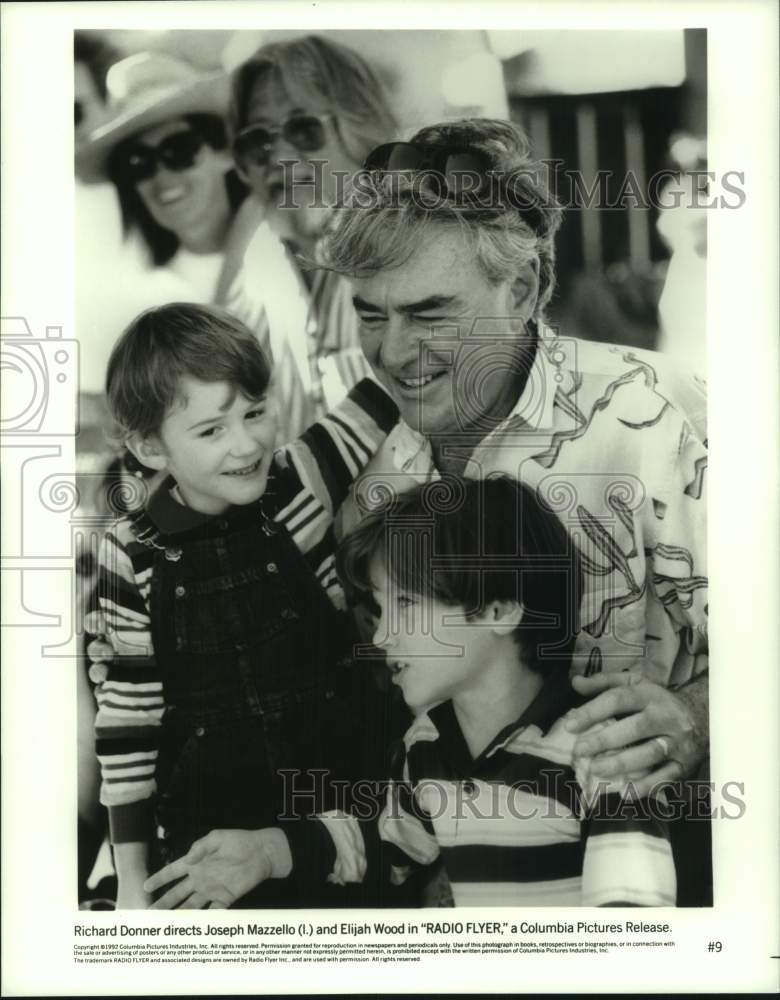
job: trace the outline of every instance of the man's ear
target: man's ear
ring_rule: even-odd
[[[167,468],[168,460],[161,443],[156,435],[142,435],[135,431],[126,439],[125,444],[139,462],[146,467],[161,471]]]
[[[511,634],[517,627],[523,618],[524,610],[521,604],[516,601],[508,600],[495,600],[489,605],[486,616],[489,626],[499,635]]]
[[[526,322],[532,318],[535,312],[539,293],[539,258],[535,257],[525,264],[511,286],[512,301],[515,313]]]

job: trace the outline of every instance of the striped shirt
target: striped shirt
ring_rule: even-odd
[[[266,223],[262,223],[247,249],[242,266],[227,294],[225,307],[252,330],[273,362],[274,382],[272,389],[279,404],[281,443],[296,439],[313,422],[342,400],[349,388],[371,373],[360,346],[357,320],[348,283],[340,276],[324,270],[301,271],[291,245],[283,243]]]
[[[583,552],[584,588],[573,670],[583,674],[624,669],[644,657],[645,676],[662,685],[685,683],[708,666],[708,624],[706,514],[706,394],[704,384],[658,353],[560,337],[550,328],[543,328],[524,390],[509,416],[487,436],[477,435],[464,475],[481,479],[495,473],[510,475],[533,489],[555,511]],[[439,476],[428,439],[400,421],[374,457],[342,510],[340,530],[346,532],[375,504],[385,480],[397,491]]]
[[[115,654],[109,663],[94,663],[90,673],[97,686],[96,748],[102,771],[101,802],[109,809],[113,842],[147,839],[149,801],[156,791],[155,773],[160,725],[165,709],[161,666],[154,660],[149,599],[156,554],[164,549],[167,557],[177,558],[177,546],[186,545],[186,532],[205,524],[218,524],[229,512],[217,519],[194,511],[173,499],[170,479],[155,492],[145,513],[120,520],[104,536],[99,555],[98,609],[87,616],[86,631],[107,637]],[[343,594],[335,572],[334,515],[352,483],[398,418],[395,406],[373,381],[363,380],[337,409],[312,426],[299,440],[276,453],[267,492],[258,505],[266,515],[285,527],[336,607],[344,607]]]
[[[593,906],[616,905],[667,906],[676,904],[676,875],[660,801],[621,802],[616,794],[601,794],[572,760],[575,737],[566,731],[561,711],[571,692],[565,676],[549,682],[519,720],[502,730],[476,759],[472,759],[450,701],[418,716],[406,733],[379,821],[379,837],[390,846],[392,880],[402,883],[414,867],[429,865],[441,857],[456,906]],[[334,812],[318,817],[333,839],[331,882],[359,881],[367,865],[362,826],[352,816]]]

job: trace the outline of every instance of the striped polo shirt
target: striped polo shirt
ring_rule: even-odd
[[[612,905],[675,906],[676,876],[661,800],[625,801],[594,786],[572,758],[575,737],[564,729],[564,713],[576,703],[566,676],[555,675],[518,720],[501,730],[479,756],[472,758],[450,700],[418,716],[405,735],[379,821],[379,838],[390,846],[392,881],[402,883],[416,866],[426,866],[441,858],[457,906],[597,906]],[[331,812],[319,818],[333,838],[332,882],[351,881],[366,868],[366,851],[362,825],[350,816]]]
[[[230,509],[217,519],[194,511],[175,500],[175,484],[169,478],[153,495],[146,511],[118,521],[104,536],[99,555],[98,582],[98,609],[87,615],[86,631],[106,637],[114,653],[110,662],[94,662],[89,673],[97,685],[96,748],[102,771],[101,802],[108,807],[113,842],[145,840],[148,835],[150,801],[156,790],[155,773],[161,719],[165,711],[161,667],[155,660],[151,634],[149,598],[156,553],[164,549],[174,559],[180,544],[186,544],[185,533],[210,523],[217,524],[230,518]],[[349,488],[397,419],[397,408],[376,383],[364,379],[338,408],[312,426],[299,440],[276,453],[266,494],[258,503],[258,531],[264,515],[285,526],[336,608],[344,607],[344,596],[335,572],[335,542],[332,528],[334,515]]]

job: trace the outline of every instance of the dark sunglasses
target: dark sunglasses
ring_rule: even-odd
[[[333,115],[295,114],[290,116],[275,129],[260,125],[251,125],[237,133],[232,144],[233,155],[236,163],[244,169],[267,166],[270,161],[273,144],[280,137],[300,152],[305,153],[315,152],[325,146],[326,138],[324,125]]]
[[[436,176],[444,194],[456,194],[464,191],[476,193],[484,187],[484,183],[491,173],[492,163],[489,157],[481,152],[464,148],[444,146],[428,147],[406,142],[394,142],[381,145],[371,152],[364,163],[364,169],[370,171],[409,173],[429,172]]]
[[[501,211],[508,205],[522,214],[534,229],[540,222],[539,207],[531,202],[515,183],[504,183],[490,156],[481,151],[464,147],[443,145],[429,146],[406,142],[393,142],[380,145],[369,154],[363,165],[364,171],[413,175],[424,174],[434,195],[454,201],[461,207],[482,211]]]
[[[180,172],[192,167],[205,144],[205,140],[193,130],[187,129],[175,133],[165,138],[156,146],[135,143],[122,149],[115,159],[114,168],[120,178],[132,184],[151,179],[156,173],[159,166],[164,166],[171,171]]]

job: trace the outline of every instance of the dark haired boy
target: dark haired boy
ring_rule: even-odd
[[[456,904],[537,906],[674,905],[677,879],[662,817],[663,802],[625,800],[607,786],[597,789],[572,757],[575,737],[565,729],[565,714],[578,702],[568,680],[582,581],[580,557],[561,522],[527,487],[503,477],[471,482],[452,477],[402,494],[384,511],[369,516],[344,541],[339,553],[339,572],[349,592],[369,595],[377,613],[374,643],[384,651],[388,667],[415,717],[396,756],[386,802],[378,822],[379,839],[388,847],[393,881],[404,881],[412,868],[442,860]],[[263,872],[255,860],[273,831],[216,831],[152,881],[157,888],[178,877],[184,880],[165,894],[171,906],[196,891],[224,906],[239,885]],[[360,882],[376,855],[375,825],[335,811],[317,816],[321,839],[320,877],[337,883]]]
[[[397,410],[373,381],[360,382],[340,407],[310,428],[298,441],[275,454],[276,417],[266,398],[270,366],[252,333],[227,314],[204,306],[173,304],[141,314],[123,335],[112,353],[107,372],[107,399],[128,448],[145,467],[168,473],[142,511],[119,521],[104,539],[99,560],[99,619],[89,630],[106,635],[114,651],[111,662],[93,667],[98,680],[97,749],[103,772],[101,800],[108,808],[119,884],[118,908],[145,907],[152,901],[142,886],[154,862],[166,863],[185,854],[192,842],[217,826],[255,827],[272,823],[285,806],[279,770],[324,768],[337,773],[348,758],[349,719],[344,705],[333,694],[335,666],[349,651],[350,635],[334,565],[333,516],[349,487],[397,419]],[[295,905],[296,897],[289,864],[276,867],[280,880],[240,901],[239,906]],[[306,824],[295,824],[292,847],[305,855]],[[267,850],[289,854],[288,839],[281,835]]]

